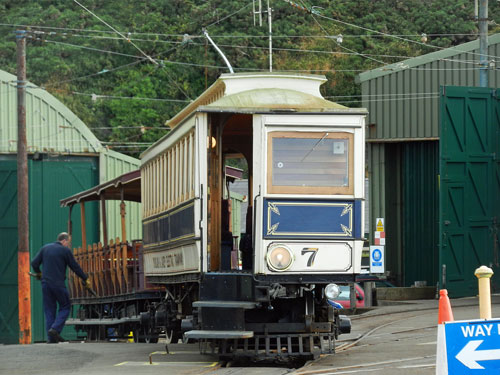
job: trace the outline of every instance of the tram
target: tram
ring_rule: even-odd
[[[353,283],[360,272],[364,222],[365,125],[366,109],[348,108],[324,99],[319,88],[326,80],[324,76],[289,73],[240,73],[224,74],[200,96],[168,121],[171,131],[141,154],[140,181],[143,233],[140,251],[143,283],[161,291],[161,297],[140,305],[128,322],[145,337],[154,338],[163,331],[170,343],[180,339],[201,341],[216,349],[221,358],[247,357],[260,359],[281,358],[310,358],[322,353],[332,353],[338,334],[350,331],[350,321],[326,302],[339,294],[338,283]],[[243,218],[245,231],[236,242],[231,229],[230,180],[226,169],[235,159],[246,165],[248,206]],[[135,257],[123,250],[123,270]],[[87,296],[78,300],[80,304],[90,303],[95,297]],[[98,263],[110,263],[110,257],[103,256]]]

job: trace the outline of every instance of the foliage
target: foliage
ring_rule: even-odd
[[[0,14],[3,24],[29,25],[30,38],[27,49],[27,70],[30,81],[45,88],[57,97],[88,125],[102,141],[108,142],[118,150],[137,156],[147,143],[153,142],[166,133],[165,122],[227,70],[221,58],[203,36],[202,31],[205,27],[237,71],[267,70],[269,66],[267,13],[262,26],[254,25],[252,2],[245,0],[194,0],[106,1],[90,0],[80,1],[89,11],[85,10],[75,2],[63,0],[4,0],[0,5]],[[355,82],[356,75],[363,71],[447,47],[460,44],[476,38],[477,24],[473,17],[473,2],[461,0],[359,0],[355,2],[319,0],[310,3],[272,0],[273,35],[273,69],[325,74],[329,80],[322,88],[325,97],[346,96],[350,107],[359,105],[360,88]],[[3,69],[15,74],[16,66],[15,26],[0,26],[0,62]],[[496,2],[490,1],[490,20],[500,21],[500,14]],[[95,16],[122,32],[121,37]],[[420,42],[422,32],[429,36],[426,44]],[[499,31],[494,21],[489,32]],[[299,8],[314,9],[314,15]],[[336,41],[339,34],[344,36],[341,44]],[[301,52],[296,50],[313,50],[318,52]],[[153,64],[145,55],[156,59]]]

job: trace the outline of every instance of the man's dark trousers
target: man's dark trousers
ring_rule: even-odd
[[[43,303],[46,322],[46,331],[52,328],[53,329],[60,333],[62,330],[70,312],[71,304],[68,291],[67,291],[66,287],[48,285],[50,284],[42,281]],[[59,309],[57,312],[57,304],[59,304]]]

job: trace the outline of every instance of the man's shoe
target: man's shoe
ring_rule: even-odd
[[[65,342],[66,340],[62,337],[60,335],[56,330],[51,328],[51,329],[48,330],[48,334],[49,338],[50,341],[54,341],[55,343],[60,342]]]
[[[50,339],[49,339],[45,342],[48,344],[56,344],[59,342],[55,341],[54,341]]]

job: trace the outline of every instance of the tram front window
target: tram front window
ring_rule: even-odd
[[[352,191],[353,154],[352,149],[353,136],[349,133],[309,132],[269,132],[268,154],[270,158],[268,165],[268,185],[270,193],[342,194],[346,194]]]

